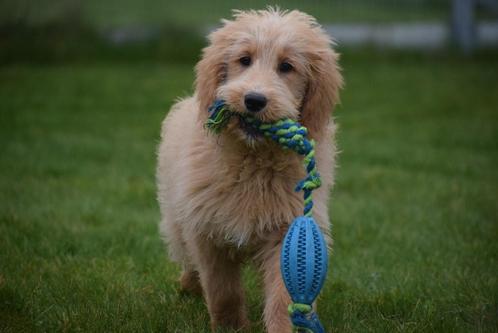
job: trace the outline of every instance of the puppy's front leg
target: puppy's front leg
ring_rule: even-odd
[[[246,315],[245,303],[240,273],[240,262],[235,258],[231,257],[228,249],[215,247],[210,241],[197,239],[195,243],[196,251],[195,255],[201,283],[211,319],[211,327],[214,331],[218,326],[240,329],[248,326],[248,321]]]
[[[264,314],[264,320],[268,333],[291,333],[291,323],[288,314],[287,308],[291,301],[281,276],[280,269],[280,257],[281,241],[274,242],[274,241],[266,245],[263,251],[263,261],[261,266],[264,276],[265,305]]]

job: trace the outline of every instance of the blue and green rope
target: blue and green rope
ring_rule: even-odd
[[[266,123],[248,114],[235,113],[229,110],[222,100],[217,100],[209,110],[210,115],[205,125],[207,129],[214,133],[218,134],[225,128],[232,117],[243,117],[244,121],[254,129],[258,131],[266,137],[271,139],[279,144],[285,149],[290,149],[304,156],[304,164],[307,174],[305,178],[299,182],[295,188],[296,192],[302,190],[304,194],[304,216],[312,216],[313,201],[312,198],[312,191],[321,186],[321,179],[316,167],[315,154],[315,141],[307,139],[308,130],[298,122],[288,118],[279,120],[272,123]]]
[[[283,149],[290,149],[303,156],[303,160],[306,173],[306,177],[300,181],[295,188],[296,192],[303,191],[304,205],[304,210],[303,214],[307,221],[314,224],[312,217],[313,202],[312,195],[313,190],[321,186],[321,179],[317,169],[315,158],[315,142],[308,138],[308,129],[296,121],[288,118],[269,123],[263,122],[257,118],[249,114],[243,114],[232,112],[223,100],[216,100],[213,105],[209,108],[209,116],[205,126],[209,131],[219,135],[227,125],[232,117],[238,117],[242,119],[246,125],[282,146]],[[295,332],[323,333],[324,329],[319,320],[311,305],[300,302],[294,301],[288,308],[293,328]],[[326,275],[326,263],[322,267]],[[295,300],[295,294],[290,296]],[[323,243],[323,236],[320,241]],[[305,266],[300,269],[307,269]]]

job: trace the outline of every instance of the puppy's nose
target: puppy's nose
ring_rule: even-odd
[[[264,95],[257,93],[252,92],[245,95],[244,103],[248,111],[252,112],[256,112],[260,111],[265,107],[267,103],[267,99]]]

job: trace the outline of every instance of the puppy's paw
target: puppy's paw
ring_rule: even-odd
[[[183,293],[198,295],[202,295],[202,288],[199,277],[199,273],[196,271],[183,271],[181,275],[179,280],[180,284],[180,292]]]

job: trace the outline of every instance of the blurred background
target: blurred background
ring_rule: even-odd
[[[143,1],[49,0],[32,1],[26,0],[3,0],[0,4],[0,30],[2,54],[0,60],[4,62],[33,61],[54,61],[81,60],[93,58],[135,58],[165,61],[191,61],[197,59],[198,49],[204,44],[204,35],[219,24],[220,18],[230,16],[231,9],[264,8],[269,3],[259,0],[235,2],[231,1],[170,1],[148,0]],[[336,39],[341,47],[373,46],[380,48],[393,48],[425,50],[439,50],[454,46],[469,54],[476,49],[498,48],[498,0],[370,0],[302,1],[288,0],[277,3],[283,8],[298,8],[315,16]]]
[[[159,210],[156,202],[155,161],[161,123],[176,98],[192,94],[193,72],[208,32],[220,25],[220,18],[230,18],[231,9],[261,9],[270,4],[286,9],[298,9],[313,15],[336,40],[345,84],[334,118],[339,125],[336,141],[340,151],[330,209],[334,244],[329,263],[330,271],[319,302],[319,314],[328,332],[498,332],[498,0],[285,0],[268,3],[264,1],[70,0],[0,0],[0,332],[209,332],[209,319],[203,300],[178,293],[179,267],[169,262],[158,232]],[[261,287],[257,272],[249,266],[244,272],[249,312],[253,332],[263,332]]]

